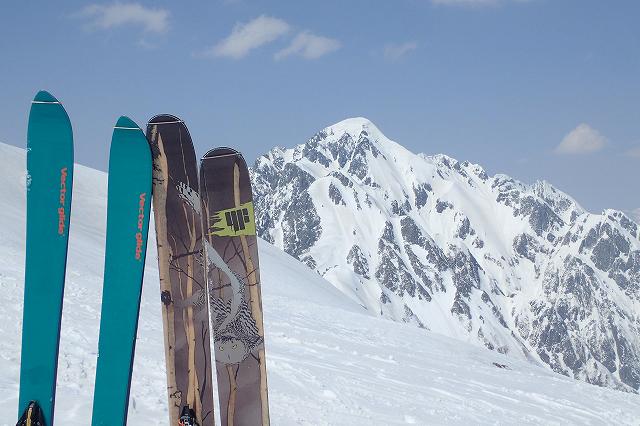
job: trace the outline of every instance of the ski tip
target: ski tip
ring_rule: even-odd
[[[219,147],[210,150],[203,156],[201,160],[212,158],[223,157],[235,155],[235,156],[242,157],[242,154],[236,150],[232,148],[226,147]]]
[[[137,124],[127,116],[121,116],[118,120],[114,128],[114,129],[127,130],[141,130]]]
[[[166,124],[183,123],[185,122],[178,117],[174,115],[168,114],[160,114],[151,118],[148,123],[149,125],[156,124]]]
[[[53,95],[46,91],[42,90],[36,94],[36,95],[33,100],[33,103],[53,103],[58,104],[60,103]]]

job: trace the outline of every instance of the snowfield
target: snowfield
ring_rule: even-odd
[[[260,252],[271,419],[273,425],[537,424],[640,424],[640,395],[593,386],[513,358],[409,325],[375,317],[297,260],[261,240]],[[75,171],[71,233],[61,337],[55,419],[58,425],[87,425],[90,420],[98,338],[104,250],[107,174],[78,165]],[[17,417],[24,266],[25,150],[0,144],[0,155],[4,165],[0,173],[0,284],[4,297],[0,312],[0,425],[14,425]],[[151,225],[128,420],[133,424],[168,424],[161,313],[154,233]]]

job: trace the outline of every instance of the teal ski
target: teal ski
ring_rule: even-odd
[[[26,254],[24,300],[18,417],[27,411],[33,400],[40,407],[45,424],[49,426],[53,424],[54,404],[61,317],[68,243],[73,172],[73,141],[71,125],[68,116],[60,102],[48,92],[42,91],[37,94],[32,102],[29,118],[27,141],[27,175]]]
[[[143,131],[128,117],[121,117],[114,128],[110,151],[108,182],[108,191],[105,266],[95,387],[93,405],[92,425],[126,425],[129,394],[146,251],[152,184],[152,163],[149,145]]]

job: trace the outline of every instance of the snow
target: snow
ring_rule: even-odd
[[[276,425],[521,424],[640,424],[640,396],[589,385],[495,352],[404,324],[370,316],[362,307],[305,266],[262,240],[260,250],[271,420]],[[106,174],[78,165],[75,172],[71,235],[61,337],[55,421],[62,425],[85,425],[89,423],[95,372],[104,250]],[[24,265],[25,150],[0,144],[0,153],[4,166],[0,175],[0,284],[5,298],[0,307],[0,425],[15,425],[17,406]],[[151,231],[143,291],[129,412],[130,424],[167,424],[164,358],[155,237]]]

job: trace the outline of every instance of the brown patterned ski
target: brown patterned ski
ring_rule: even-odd
[[[177,426],[180,421],[195,421],[201,426],[215,425],[212,385],[212,366],[206,283],[204,269],[202,223],[200,211],[201,204],[198,194],[198,182],[197,161],[189,133],[182,120],[170,115],[160,115],[151,119],[147,128],[147,137],[152,148],[153,164],[153,204],[158,251],[164,333],[170,420],[170,426]]]
[[[218,148],[208,152],[201,161],[200,182],[207,275],[210,297],[210,307],[214,337],[215,356],[221,419],[224,426],[269,425],[269,417],[266,367],[257,240],[250,182],[247,166],[241,154],[229,148]]]

